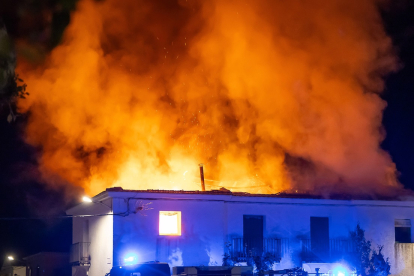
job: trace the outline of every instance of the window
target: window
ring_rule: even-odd
[[[172,235],[181,236],[181,212],[177,211],[160,211],[159,216],[159,235]]]
[[[247,252],[253,252],[259,256],[261,256],[263,251],[263,245],[264,241],[263,239],[264,237],[263,232],[264,226],[263,228],[264,216],[247,215],[243,215],[243,243]]]
[[[408,219],[396,219],[395,222],[395,241],[401,243],[411,243],[411,221]]]
[[[316,260],[314,261],[322,262],[326,262],[329,256],[329,217],[310,217],[310,227],[311,247],[312,253],[315,254]]]

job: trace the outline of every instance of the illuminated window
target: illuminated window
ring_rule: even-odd
[[[160,211],[159,216],[159,235],[174,235],[181,236],[181,212],[177,211]]]

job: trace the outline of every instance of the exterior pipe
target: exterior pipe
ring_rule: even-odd
[[[199,165],[200,169],[201,185],[202,191],[205,191],[205,185],[204,178],[203,165],[201,162]]]

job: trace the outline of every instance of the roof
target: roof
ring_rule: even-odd
[[[361,206],[376,206],[401,207],[414,208],[414,196],[412,191],[408,191],[404,194],[400,189],[399,193],[390,193],[398,196],[357,195],[343,194],[328,194],[329,196],[295,192],[291,193],[286,192],[271,194],[255,194],[244,192],[233,192],[227,189],[223,188],[216,190],[201,191],[197,190],[192,191],[184,190],[166,190],[154,189],[140,190],[124,189],[121,187],[111,187],[93,197],[96,202],[103,202],[112,198],[118,198],[162,200],[211,200],[213,201],[222,200],[226,202],[240,203],[241,202],[265,204],[291,204],[295,205],[299,204],[310,205]],[[67,210],[67,214],[71,215],[78,214],[82,214],[85,204],[81,203]],[[103,211],[96,209],[97,214]],[[101,206],[94,205],[95,209]],[[106,203],[112,206],[111,203]]]
[[[36,258],[42,256],[62,256],[64,257],[69,256],[69,253],[65,252],[40,252],[24,257],[23,260],[28,260],[34,258]]]
[[[394,201],[398,201],[407,200],[407,197],[395,196],[384,196],[364,194],[364,195],[336,194],[330,194],[329,196],[315,195],[308,193],[298,193],[300,192],[292,193],[284,192],[272,194],[255,194],[244,192],[233,192],[227,189],[223,188],[219,190],[215,190],[201,191],[197,190],[193,191],[181,190],[162,190],[156,189],[138,190],[134,190],[124,189],[121,187],[112,187],[107,189],[103,192],[99,194],[106,192],[117,192],[140,193],[151,193],[174,194],[187,194],[210,195],[229,195],[239,197],[260,197],[281,198],[304,199],[323,199],[346,200],[371,200]],[[412,192],[405,195],[408,196],[412,196]],[[413,202],[414,197],[408,199]]]

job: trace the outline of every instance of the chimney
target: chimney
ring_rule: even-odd
[[[204,174],[203,169],[203,165],[201,162],[199,165],[200,169],[201,185],[202,191],[205,191]]]

